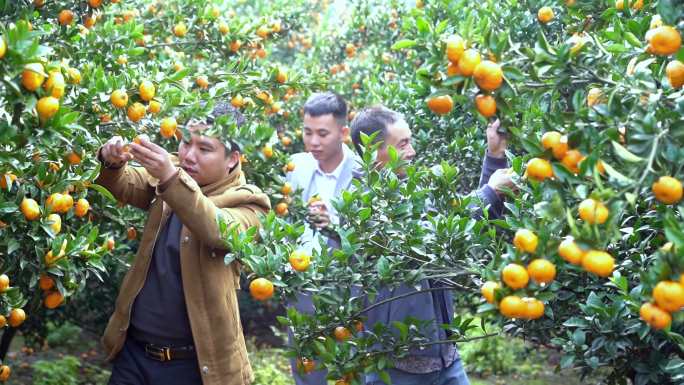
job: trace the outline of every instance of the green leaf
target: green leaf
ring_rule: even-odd
[[[100,185],[96,184],[92,184],[88,187],[95,190],[101,194],[106,198],[111,201],[111,202],[116,203],[117,201],[113,195],[104,187]]]
[[[417,42],[414,40],[405,39],[403,40],[398,41],[392,45],[391,49],[394,50],[399,50],[409,48],[411,48],[417,45]]]
[[[636,163],[645,161],[644,159],[632,153],[619,143],[615,141],[611,141],[614,148],[616,154],[621,158],[626,161]]]

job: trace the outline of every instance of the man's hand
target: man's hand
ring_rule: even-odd
[[[312,224],[316,229],[320,230],[327,227],[330,223],[330,217],[326,206],[324,202],[320,201],[316,201],[311,203],[308,207],[308,213],[307,218],[308,222]]]
[[[176,174],[177,170],[172,163],[168,153],[165,149],[151,142],[145,135],[141,135],[139,143],[130,143],[130,153],[136,161],[140,163],[147,171],[150,175],[156,178],[163,184],[169,180]]]
[[[106,166],[111,167],[119,168],[125,165],[128,161],[133,159],[133,156],[128,152],[124,150],[125,146],[123,139],[119,136],[114,136],[107,141],[100,149],[100,158],[104,161]]]
[[[488,148],[488,154],[493,157],[498,158],[503,158],[505,155],[505,151],[507,147],[507,142],[506,138],[499,134],[498,129],[501,123],[499,119],[494,120],[496,121],[489,123],[486,132]]]
[[[491,176],[489,180],[488,185],[495,191],[500,194],[503,193],[504,189],[507,188],[511,189],[514,187],[513,176],[515,175],[510,168],[496,170]]]

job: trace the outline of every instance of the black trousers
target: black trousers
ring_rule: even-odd
[[[161,362],[145,356],[144,345],[128,337],[123,348],[114,359],[112,373],[108,385],[202,385],[202,380],[197,359],[183,359]]]

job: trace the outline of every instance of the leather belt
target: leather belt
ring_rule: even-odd
[[[194,345],[174,347],[148,343],[137,339],[133,339],[144,347],[145,356],[156,361],[164,362],[176,360],[192,359],[197,357]]]

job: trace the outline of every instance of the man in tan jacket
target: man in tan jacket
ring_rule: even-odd
[[[149,215],[136,256],[122,283],[116,305],[102,340],[108,357],[114,363],[109,385],[238,385],[249,384],[253,378],[242,332],[236,294],[239,284],[239,267],[236,261],[227,266],[223,263],[226,247],[221,237],[217,220],[218,216],[242,230],[259,225],[258,214],[270,210],[269,198],[257,188],[246,184],[240,167],[239,150],[234,142],[211,137],[212,125],[219,116],[228,115],[239,121],[241,117],[228,104],[218,104],[206,120],[190,122],[188,126],[191,135],[184,137],[179,146],[177,158],[143,137],[139,143],[125,145],[121,137],[114,137],[99,149],[98,158],[103,166],[96,183],[105,187],[120,201],[148,211]],[[141,167],[132,167],[126,163],[134,159]]]

